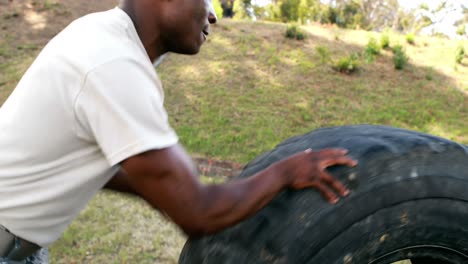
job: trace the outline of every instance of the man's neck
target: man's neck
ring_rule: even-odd
[[[167,52],[162,48],[163,46],[160,42],[159,34],[157,32],[154,27],[148,26],[153,24],[149,23],[147,17],[151,17],[144,11],[144,7],[138,8],[137,3],[131,0],[125,0],[120,3],[119,7],[130,17],[134,25],[138,35],[145,49],[150,60],[154,62],[161,56]]]

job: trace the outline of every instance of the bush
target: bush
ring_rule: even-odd
[[[330,52],[328,48],[323,46],[319,46],[315,48],[320,57],[320,62],[323,64],[329,61],[330,59]]]
[[[410,33],[406,34],[405,38],[407,42],[408,43],[412,45],[416,44],[415,43],[415,35],[413,33]]]
[[[461,64],[463,59],[465,55],[465,51],[463,45],[459,45],[456,50],[456,62],[459,64]]]
[[[383,33],[381,36],[380,42],[380,46],[382,49],[386,49],[390,48],[390,39],[388,34],[387,33]]]
[[[368,52],[374,55],[376,55],[380,54],[380,46],[378,44],[376,39],[374,38],[370,38],[367,45],[366,50]]]
[[[335,63],[333,67],[333,69],[339,72],[343,73],[350,74],[358,70],[358,62],[357,57],[355,54],[351,54],[351,55],[344,57],[343,57],[336,62]]]
[[[293,24],[292,25],[288,25],[287,27],[285,36],[288,38],[294,39],[301,40],[305,39],[305,35],[301,29],[297,25]]]
[[[375,38],[370,38],[365,50],[364,53],[365,58],[368,63],[373,62],[375,58],[376,55],[380,54],[380,47]]]
[[[466,25],[464,24],[462,24],[458,26],[456,33],[461,36],[465,36],[463,35],[467,34],[466,29]]]
[[[408,58],[402,45],[395,45],[397,46],[393,47],[393,58],[395,69],[400,70],[401,70],[404,68],[408,61]]]
[[[426,80],[431,81],[434,79],[434,71],[432,67],[429,67],[426,73],[425,78]]]

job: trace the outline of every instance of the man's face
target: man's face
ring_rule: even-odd
[[[168,51],[177,53],[188,54],[194,54],[198,53],[201,46],[206,39],[209,32],[209,25],[216,23],[216,16],[210,0],[169,0],[163,13],[164,18],[161,33],[163,44]]]

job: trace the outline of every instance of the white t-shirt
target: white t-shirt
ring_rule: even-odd
[[[49,42],[23,77],[12,94],[0,109],[0,223],[18,236],[45,247],[55,241],[87,203],[118,170],[120,161],[148,150],[165,148],[177,143],[178,137],[169,125],[163,103],[164,96],[160,81],[130,18],[120,9],[116,8],[109,11],[89,15],[75,21]]]

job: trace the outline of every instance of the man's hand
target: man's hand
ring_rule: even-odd
[[[306,151],[299,153],[279,162],[274,166],[289,177],[289,187],[295,189],[301,189],[309,187],[315,188],[321,192],[325,199],[332,203],[337,203],[339,199],[337,195],[344,196],[348,195],[349,191],[345,186],[326,171],[326,168],[337,165],[356,166],[358,162],[346,156],[347,151],[343,149],[325,149],[317,152],[307,149]]]

